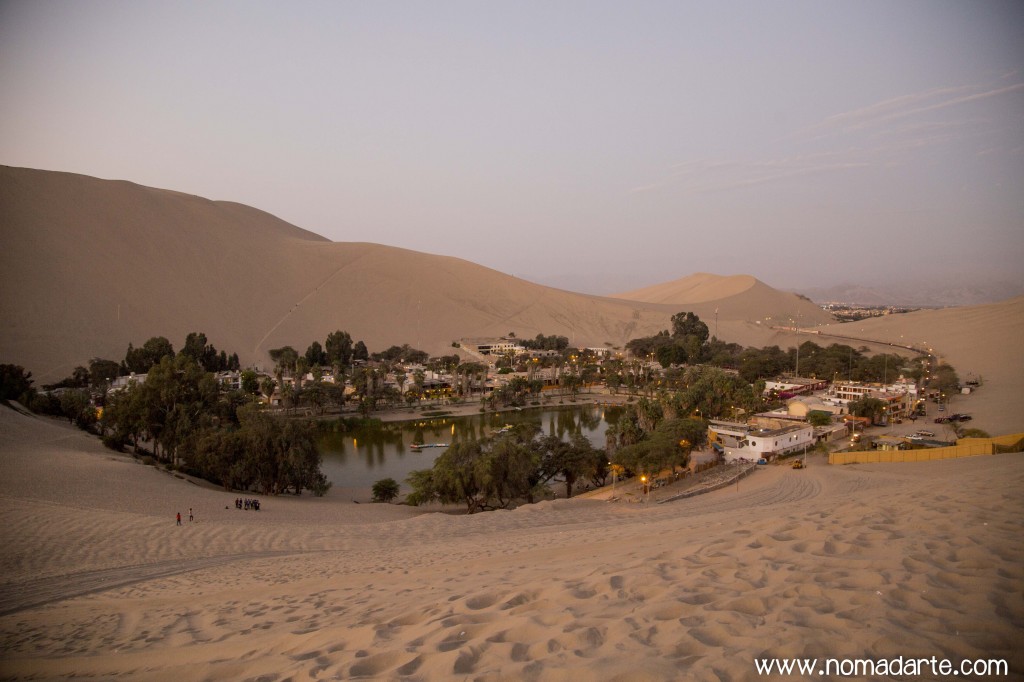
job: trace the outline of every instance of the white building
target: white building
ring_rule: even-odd
[[[132,373],[128,376],[119,376],[114,379],[110,386],[110,391],[118,391],[123,390],[134,384],[140,384],[145,383],[148,375],[146,374],[140,374]]]
[[[779,394],[788,394],[793,395],[806,394],[817,391],[825,390],[828,386],[828,381],[811,378],[789,377],[783,377],[770,381],[766,381],[764,390],[765,396],[773,391]]]
[[[864,398],[876,398],[885,404],[883,423],[887,423],[888,419],[906,417],[916,402],[918,391],[916,383],[902,378],[898,381],[888,385],[853,382],[836,382],[830,387],[827,395],[823,399],[828,402],[845,406],[850,402],[860,400]]]
[[[814,428],[807,423],[784,423],[773,420],[754,424],[711,420],[708,435],[713,449],[724,456],[727,462],[741,460],[756,461],[762,458],[770,461],[782,455],[812,447],[815,443]]]
[[[467,349],[483,355],[497,355],[518,354],[524,352],[525,348],[516,341],[504,338],[487,338],[485,339],[462,339],[459,344]]]

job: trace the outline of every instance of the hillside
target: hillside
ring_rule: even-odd
[[[941,277],[923,278],[907,281],[885,282],[874,282],[869,286],[849,283],[826,287],[805,289],[801,291],[817,303],[842,302],[862,305],[924,307],[953,307],[978,305],[1002,301],[1024,294],[1024,284],[988,278],[982,272],[967,276],[951,276],[947,274]]]
[[[254,208],[116,181],[107,181],[74,174],[0,167],[0,220],[5,248],[0,256],[4,324],[0,332],[0,361],[23,364],[42,382],[60,378],[93,357],[122,358],[129,342],[140,344],[153,335],[164,335],[178,348],[190,331],[203,331],[218,348],[238,352],[243,362],[267,364],[267,349],[289,344],[301,349],[337,329],[346,330],[373,350],[407,342],[433,353],[445,352],[455,338],[515,332],[519,335],[564,334],[580,345],[616,345],[666,327],[670,313],[661,307],[576,294],[539,286],[462,260],[367,243],[333,243]]]

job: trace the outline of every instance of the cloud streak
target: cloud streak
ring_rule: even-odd
[[[805,177],[873,167],[890,167],[907,163],[916,152],[988,132],[990,120],[977,117],[958,120],[925,118],[928,114],[979,101],[1024,92],[1024,82],[995,87],[991,84],[937,88],[883,100],[857,109],[829,116],[818,123],[789,135],[779,141],[797,148],[831,146],[839,148],[813,153],[801,153],[770,159],[722,160],[705,159],[675,164],[660,179],[630,188],[628,192],[632,194],[669,190],[685,194],[703,194],[736,190],[798,177]]]
[[[1018,92],[1024,91],[1024,83],[1019,82],[995,88],[992,84],[940,88],[909,94],[875,103],[861,108],[829,116],[818,123],[793,134],[790,138],[803,139],[815,139],[825,136],[847,134],[886,124],[896,120],[917,116],[960,105]]]
[[[705,194],[755,186],[795,177],[808,176],[860,168],[869,165],[866,161],[848,159],[841,153],[821,154],[789,157],[762,161],[750,160],[721,161],[701,160],[676,164],[665,178],[652,183],[631,188],[629,193],[638,194],[670,187],[688,194]]]

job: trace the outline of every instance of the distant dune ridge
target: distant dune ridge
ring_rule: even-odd
[[[717,310],[718,319],[756,321],[775,326],[790,326],[811,327],[834,321],[830,315],[812,302],[795,294],[775,289],[748,275],[724,276],[706,273],[697,273],[680,279],[614,295],[619,299],[693,309],[711,326]]]

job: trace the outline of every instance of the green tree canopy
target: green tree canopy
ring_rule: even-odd
[[[326,360],[323,364],[338,365],[344,367],[351,364],[353,351],[353,342],[351,337],[348,332],[338,330],[329,334],[326,339],[324,351],[326,355]]]
[[[162,336],[149,338],[140,348],[134,348],[130,343],[122,364],[127,373],[145,374],[165,356],[174,356],[174,350],[169,340]]]
[[[568,443],[555,435],[542,436],[533,444],[539,456],[539,468],[538,483],[545,484],[557,476],[561,476],[565,485],[566,498],[571,497],[574,484],[582,478],[596,476],[601,463],[606,461],[605,454],[593,447],[587,438],[580,433],[575,433]]]
[[[269,350],[269,354],[273,362],[284,371],[291,372],[295,372],[297,362],[299,355],[297,351],[290,346],[284,346],[282,347]]]
[[[461,441],[454,443],[435,461],[432,469],[412,472],[406,481],[414,491],[405,499],[411,504],[418,505],[436,501],[445,504],[465,503],[469,513],[498,508],[507,508],[516,500],[530,497],[533,491],[536,468],[536,457],[527,445],[515,439],[501,438],[494,441]]]
[[[90,384],[94,387],[98,387],[110,384],[117,377],[121,375],[121,368],[120,364],[114,361],[100,358],[93,358],[90,362],[89,366],[90,378]]]
[[[372,487],[372,498],[374,502],[389,503],[398,497],[400,490],[399,483],[392,478],[385,478],[375,482]]]
[[[33,382],[31,378],[31,372],[27,372],[23,367],[12,364],[0,364],[0,400],[16,400],[20,399],[22,395],[28,392]]]
[[[688,337],[695,337],[698,341],[698,345],[703,345],[707,340],[709,336],[709,330],[706,324],[700,320],[698,316],[691,312],[681,312],[672,316],[671,320],[672,324],[672,334],[674,337],[684,339]]]
[[[325,352],[318,341],[313,341],[307,349],[304,355],[309,367],[318,366],[330,365],[330,360],[327,352]]]

